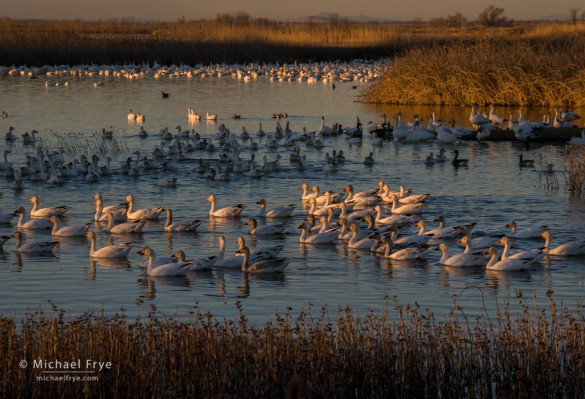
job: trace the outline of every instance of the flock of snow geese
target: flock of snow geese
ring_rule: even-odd
[[[350,183],[340,193],[322,191],[317,184],[311,188],[306,184],[300,186],[302,207],[310,206],[305,217],[298,226],[301,231],[298,242],[311,245],[332,245],[342,242],[351,250],[369,252],[396,261],[425,261],[432,251],[442,251],[438,264],[453,267],[483,267],[491,270],[508,271],[528,270],[546,256],[585,256],[585,240],[570,242],[553,248],[551,244],[551,232],[544,227],[520,228],[513,220],[506,225],[510,230],[499,236],[473,236],[475,223],[448,226],[442,216],[435,217],[438,227],[429,229],[423,216],[430,194],[415,194],[401,186],[399,191],[391,191],[387,184],[380,180],[377,188],[356,193]],[[9,224],[18,216],[17,229],[11,236],[1,236],[0,243],[2,247],[12,237],[17,238],[13,249],[18,254],[51,255],[58,246],[60,237],[87,237],[91,244],[89,254],[92,259],[126,258],[134,246],[131,241],[96,248],[96,234],[106,234],[111,237],[131,238],[145,233],[144,228],[148,220],[158,220],[166,212],[165,231],[195,233],[202,224],[201,220],[174,221],[172,210],[163,208],[137,208],[133,195],[125,196],[124,203],[104,206],[102,195],[98,193],[93,196],[96,208],[93,223],[63,225],[60,218],[70,210],[68,206],[40,207],[40,199],[35,196],[31,198],[30,220],[26,220],[26,211],[22,205],[12,212],[0,215],[0,223]],[[219,251],[217,255],[203,258],[186,259],[184,252],[176,251],[172,257],[158,256],[152,248],[144,247],[138,252],[147,258],[141,265],[149,276],[183,276],[192,271],[203,271],[215,268],[237,268],[250,273],[268,273],[283,272],[290,263],[290,259],[278,257],[284,246],[248,248],[242,235],[237,239],[238,249],[233,256],[225,256],[225,238],[218,236]],[[262,198],[255,203],[261,208],[255,217],[249,217],[246,224],[250,226],[248,234],[255,239],[283,234],[298,204],[269,208],[266,199]],[[206,199],[210,203],[209,218],[231,219],[244,217],[243,211],[248,207],[243,204],[219,208],[214,194]],[[512,247],[517,240],[545,239],[544,247],[539,246],[530,250],[513,252]],[[50,231],[53,241],[26,241],[25,234],[34,231]],[[466,247],[461,253],[450,254],[446,242],[455,240]],[[417,227],[418,233],[405,233],[409,227]],[[497,243],[505,246],[501,252],[496,248]],[[90,230],[95,224],[95,232]]]
[[[20,76],[34,79],[43,76],[47,77],[46,87],[68,86],[70,82],[66,80],[59,80],[68,77],[84,77],[98,79],[94,83],[95,88],[106,85],[103,79],[112,78],[120,78],[132,80],[150,77],[157,79],[165,78],[172,79],[205,79],[209,77],[230,76],[246,82],[263,77],[271,81],[304,81],[310,83],[321,82],[325,83],[342,82],[367,82],[375,79],[382,74],[386,65],[385,61],[354,60],[350,62],[335,62],[276,64],[255,63],[245,64],[230,64],[200,65],[191,66],[187,65],[178,65],[164,66],[157,64],[104,65],[52,66],[33,67],[21,66],[0,66],[0,76]]]

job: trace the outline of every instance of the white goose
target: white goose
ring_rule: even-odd
[[[70,209],[66,206],[51,207],[43,208],[39,209],[39,197],[34,196],[28,200],[28,201],[33,203],[33,207],[31,210],[31,217],[35,217],[44,218],[52,216],[61,216]]]
[[[439,223],[439,227],[425,232],[426,235],[431,235],[434,239],[438,239],[453,238],[459,236],[463,233],[462,227],[455,226],[445,227],[445,219],[441,215],[433,220]]]
[[[483,266],[486,262],[486,258],[483,254],[463,253],[452,256],[449,256],[449,252],[446,245],[443,243],[441,243],[438,248],[443,254],[439,262],[442,266],[443,265],[454,267],[468,267]]]
[[[52,253],[54,249],[59,243],[58,241],[52,242],[36,242],[24,243],[24,239],[21,232],[17,231],[11,237],[16,237],[17,241],[14,251],[19,253],[34,254]]]
[[[60,223],[57,216],[51,216],[49,220],[53,223],[53,228],[51,234],[54,236],[70,237],[77,236],[85,236],[91,226],[91,223],[80,225],[72,225],[60,227]]]
[[[95,245],[95,234],[92,232],[87,232],[86,237],[91,241],[90,254],[91,257],[109,258],[123,258],[127,256],[133,246],[128,243],[122,243],[113,245],[109,245],[96,250]]]
[[[146,223],[145,221],[141,221],[127,222],[114,225],[114,221],[113,217],[111,213],[107,213],[106,215],[108,219],[108,225],[106,231],[112,234],[140,234],[144,233],[143,229]]]
[[[313,235],[309,235],[310,226],[308,222],[304,221],[297,227],[302,230],[302,232],[299,241],[300,243],[315,244],[334,244],[337,240],[338,232],[334,231],[330,231],[323,233],[318,233]]]
[[[290,262],[290,260],[285,258],[270,258],[259,260],[253,263],[249,264],[250,252],[249,247],[245,247],[237,251],[237,253],[243,254],[242,271],[250,273],[268,273],[283,272],[286,268]]]
[[[271,224],[260,226],[257,225],[257,221],[253,218],[251,218],[245,223],[251,226],[248,233],[252,235],[267,235],[282,234],[286,226],[286,222],[277,223],[275,224]]]
[[[417,245],[421,245],[425,244],[430,240],[431,236],[425,234],[425,227],[424,222],[420,221],[414,226],[420,228],[418,234],[414,235],[410,235],[404,236],[397,238],[398,232],[396,226],[392,226],[391,229],[393,236],[393,243],[397,245],[404,246]]]
[[[354,233],[348,242],[348,247],[354,249],[365,249],[369,250],[375,244],[375,239],[371,238],[367,238],[359,239],[360,229],[356,224],[353,224],[348,228]]]
[[[432,247],[410,247],[398,250],[399,251],[392,252],[393,246],[392,240],[387,237],[382,237],[381,242],[385,245],[384,254],[385,258],[396,260],[425,260],[430,251],[435,249]]]
[[[202,223],[202,222],[198,220],[194,220],[185,222],[177,222],[173,223],[172,209],[166,208],[166,221],[164,227],[165,231],[170,231],[191,232],[195,232]]]
[[[477,108],[476,104],[472,104],[472,108],[469,120],[472,124],[476,126],[480,126],[491,122],[489,118],[486,117],[481,114],[476,113],[476,108]]]
[[[551,234],[548,230],[539,235],[540,238],[546,238],[544,253],[548,255],[567,256],[574,256],[585,255],[585,240],[581,241],[576,241],[563,244],[551,249]]]
[[[205,201],[211,202],[211,207],[209,213],[210,217],[230,218],[231,217],[239,217],[245,208],[246,206],[242,204],[239,204],[235,206],[222,208],[217,210],[215,209],[216,205],[216,199],[214,195],[210,195]]]
[[[260,212],[259,217],[276,218],[286,218],[291,216],[294,210],[296,205],[294,204],[283,206],[277,207],[270,210],[266,212],[266,208],[267,204],[265,199],[261,199],[257,201],[261,208]]]
[[[539,256],[528,259],[522,259],[508,258],[498,261],[499,254],[497,249],[494,247],[490,247],[488,252],[491,256],[491,257],[485,268],[491,270],[504,271],[523,271],[528,270],[535,263],[541,260],[544,255],[543,251]]]
[[[517,252],[513,254],[509,254],[512,245],[511,241],[508,237],[504,236],[499,240],[495,242],[506,245],[505,246],[504,250],[501,255],[502,260],[510,258],[513,259],[528,259],[542,255],[543,250],[539,249],[524,251]]]
[[[375,223],[379,224],[394,225],[403,225],[408,224],[412,220],[413,216],[407,216],[399,214],[392,215],[388,216],[384,216],[381,205],[376,205],[374,209],[375,209],[376,213]]]
[[[396,195],[392,195],[390,198],[393,204],[391,210],[393,214],[404,214],[409,215],[421,213],[425,204],[421,203],[407,204],[400,206],[398,198]]]
[[[211,114],[208,112],[207,111],[206,119],[209,121],[216,121],[217,119],[217,115],[215,114]]]
[[[19,207],[14,211],[19,214],[20,214],[19,218],[18,225],[17,225],[19,229],[31,230],[42,229],[49,229],[53,227],[53,225],[48,218],[38,219],[33,219],[27,222],[25,220],[25,211],[23,207]]]
[[[530,228],[521,230],[518,230],[517,224],[514,220],[505,225],[511,228],[512,232],[507,236],[514,238],[521,239],[536,238],[546,230],[546,226]]]
[[[91,197],[97,201],[95,202],[96,210],[94,217],[95,221],[107,222],[108,218],[106,213],[111,213],[113,217],[115,222],[126,221],[126,213],[128,208],[128,204],[120,204],[103,207],[103,202],[101,194],[98,193]]]
[[[145,247],[137,253],[148,257],[148,262],[147,269],[146,273],[150,276],[164,276],[169,277],[182,276],[186,275],[189,270],[191,263],[187,262],[176,262],[159,265],[155,265],[156,256],[155,251],[148,247]]]
[[[158,220],[162,212],[165,208],[164,207],[154,208],[146,208],[142,209],[134,210],[134,197],[130,195],[124,198],[124,200],[129,202],[129,204],[127,212],[127,216],[129,220]]]
[[[379,189],[374,189],[355,193],[352,185],[347,185],[342,191],[348,193],[348,197],[343,202],[349,203],[354,202],[352,203],[357,203],[362,205],[369,206],[379,203],[379,197],[378,199]]]
[[[206,271],[211,270],[217,260],[217,256],[212,256],[205,258],[199,258],[185,259],[185,254],[182,250],[178,250],[172,255],[178,260],[175,262],[179,263],[186,262],[190,264],[187,271]],[[174,263],[173,261],[169,263]]]
[[[223,235],[218,238],[220,247],[218,256],[214,266],[221,268],[240,268],[243,260],[241,255],[237,256],[224,257],[225,251],[225,239]],[[283,248],[282,244],[278,246],[251,249],[249,262],[253,263],[264,258],[275,257]],[[240,250],[245,247],[245,241],[243,237],[238,237],[237,241]]]

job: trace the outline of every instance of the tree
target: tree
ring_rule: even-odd
[[[569,11],[569,15],[570,19],[575,26],[579,18],[579,14],[580,8],[574,7],[572,7]]]
[[[467,23],[467,18],[460,12],[456,12],[455,14],[447,16],[447,22],[448,26],[457,27],[464,27]]]
[[[507,18],[504,14],[504,9],[493,5],[489,5],[479,14],[477,19],[478,23],[484,26],[488,27],[499,26],[503,25],[507,22]]]

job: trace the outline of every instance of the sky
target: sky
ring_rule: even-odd
[[[131,18],[143,20],[175,21],[183,16],[186,20],[211,19],[220,13],[232,13],[243,11],[254,17],[261,17],[278,20],[289,20],[318,14],[322,12],[338,13],[342,17],[363,15],[391,20],[411,21],[416,18],[430,19],[460,12],[469,19],[475,19],[481,10],[491,4],[504,9],[506,17],[516,20],[530,20],[541,19],[551,15],[567,15],[570,9],[574,7],[585,9],[585,4],[578,0],[517,0],[480,2],[465,0],[297,0],[290,1],[272,0],[103,0],[96,1],[75,0],[20,0],[16,1],[5,1],[0,10],[0,17],[46,19],[74,19],[91,20],[117,18]]]

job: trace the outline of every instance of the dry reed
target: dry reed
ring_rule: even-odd
[[[481,105],[493,104],[520,106],[555,106],[574,107],[585,106],[585,60],[581,55],[585,50],[585,41],[582,36],[569,36],[562,40],[486,40],[475,43],[461,42],[447,46],[439,46],[413,49],[393,63],[380,81],[370,87],[363,97],[365,101],[373,103],[454,105],[477,103]]]
[[[578,195],[585,193],[585,146],[574,144],[570,144],[566,151],[566,156],[563,158],[564,162],[563,166],[566,173],[564,175],[567,188],[573,193]]]
[[[417,306],[404,306],[391,299],[381,314],[368,313],[360,317],[349,308],[339,309],[332,321],[325,307],[317,317],[305,312],[294,319],[289,312],[260,327],[250,325],[237,303],[240,314],[238,319],[220,321],[196,310],[181,319],[158,315],[155,307],[142,319],[130,323],[123,313],[108,317],[101,314],[86,314],[70,318],[56,308],[49,315],[39,311],[27,315],[20,324],[7,317],[0,318],[0,348],[3,355],[0,364],[0,396],[37,398],[104,397],[255,397],[284,397],[287,384],[302,397],[481,397],[548,397],[571,398],[585,396],[585,358],[582,353],[585,340],[585,322],[580,305],[574,313],[562,307],[558,309],[551,292],[548,310],[526,304],[521,297],[515,305],[506,304],[492,319],[486,315],[470,320],[456,303],[444,320],[438,320],[433,313],[423,311]],[[99,382],[37,382],[42,371],[29,367],[22,369],[18,363],[25,359],[31,365],[35,359],[69,361],[89,359],[112,363],[112,369],[98,372]]]

